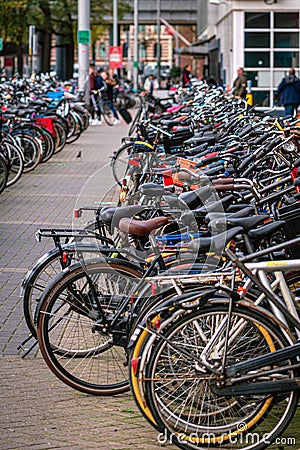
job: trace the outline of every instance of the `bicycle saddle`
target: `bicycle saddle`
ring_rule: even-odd
[[[210,225],[211,229],[218,230],[223,230],[227,228],[239,227],[243,227],[244,232],[248,232],[266,220],[269,219],[269,215],[258,215],[250,217],[226,217],[213,220],[210,221]]]
[[[209,237],[205,237],[196,239],[192,241],[188,244],[188,248],[193,252],[196,252],[208,250],[211,252],[218,252],[222,251],[229,242],[237,235],[243,232],[243,227],[236,227],[222,233]]]
[[[165,225],[168,223],[168,217],[158,217],[143,221],[127,218],[122,218],[119,223],[119,229],[124,232],[137,236],[148,236],[152,231]]]
[[[122,218],[126,217],[129,218],[133,217],[144,209],[141,205],[132,205],[131,206],[121,207],[116,207],[112,206],[100,211],[100,218],[110,230],[113,234],[114,227],[118,228],[119,222]]]
[[[236,205],[232,205],[225,211],[227,212],[214,212],[208,213],[205,217],[205,222],[208,223],[211,221],[218,219],[224,218],[247,217],[254,214],[254,207],[250,206],[245,206],[241,209],[234,212],[231,212],[231,206],[235,206]]]
[[[263,239],[267,238],[271,236],[278,231],[285,225],[285,221],[281,220],[277,221],[269,224],[267,224],[259,228],[248,232],[248,236],[250,237],[251,241],[259,241]]]
[[[188,208],[193,210],[206,203],[214,201],[218,199],[218,197],[213,186],[207,185],[196,190],[183,193],[179,195],[179,202],[184,208]]]

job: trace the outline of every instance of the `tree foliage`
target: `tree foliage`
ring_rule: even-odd
[[[0,36],[5,41],[15,42],[20,50],[18,57],[18,70],[22,73],[22,52],[28,43],[28,31],[29,25],[35,25],[39,38],[39,42],[42,55],[42,71],[49,71],[50,67],[51,50],[53,43],[66,49],[67,63],[69,70],[67,77],[71,76],[74,59],[74,51],[77,45],[77,37],[78,0],[0,0]],[[98,33],[111,23],[113,2],[110,0],[90,0],[90,7],[91,17],[90,19],[92,39],[95,40]],[[120,18],[124,12],[130,10],[127,0],[118,1],[118,11]]]

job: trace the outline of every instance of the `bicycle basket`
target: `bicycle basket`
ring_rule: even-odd
[[[279,208],[278,212],[278,216],[280,220],[284,220],[286,223],[284,228],[285,230],[286,237],[288,240],[293,239],[300,236],[300,202],[297,202],[290,205]],[[288,251],[293,258],[300,258],[300,244],[290,247]]]

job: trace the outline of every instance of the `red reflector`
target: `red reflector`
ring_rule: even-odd
[[[156,282],[152,282],[151,284],[152,294],[153,296],[157,295],[157,287]]]
[[[66,263],[67,261],[67,253],[64,251],[62,255],[62,259],[63,263]]]
[[[131,292],[130,297],[130,303],[134,303],[135,299],[134,300],[134,296]]]
[[[155,328],[158,330],[159,329],[161,324],[161,320],[159,319],[158,318],[155,322]]]
[[[126,180],[127,179],[123,179],[122,184],[124,186],[126,186],[127,185]]]
[[[243,287],[242,286],[238,287],[238,290],[237,290],[240,295],[241,293],[241,295],[246,293],[248,291]]]
[[[139,159],[130,159],[129,161],[129,165],[133,166],[137,166],[135,167],[139,166],[140,162]]]
[[[132,359],[131,362],[132,369],[135,376],[137,376],[139,362],[139,358],[134,358],[136,359]]]
[[[80,210],[76,209],[74,209],[74,218],[79,218],[80,216]]]

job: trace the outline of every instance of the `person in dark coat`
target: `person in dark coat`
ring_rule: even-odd
[[[247,76],[244,72],[244,69],[240,66],[237,70],[237,78],[234,80],[232,90],[233,96],[241,98],[246,99],[247,89]]]
[[[299,78],[295,74],[295,70],[296,69],[292,68],[289,70],[289,74],[284,77],[278,87],[276,93],[275,91],[275,96],[280,96],[280,104],[284,105],[285,112],[285,116],[292,116],[296,115],[298,107],[300,103],[300,82]]]
[[[189,85],[191,77],[191,68],[190,64],[187,64],[184,68],[182,72],[182,87],[187,87]]]

